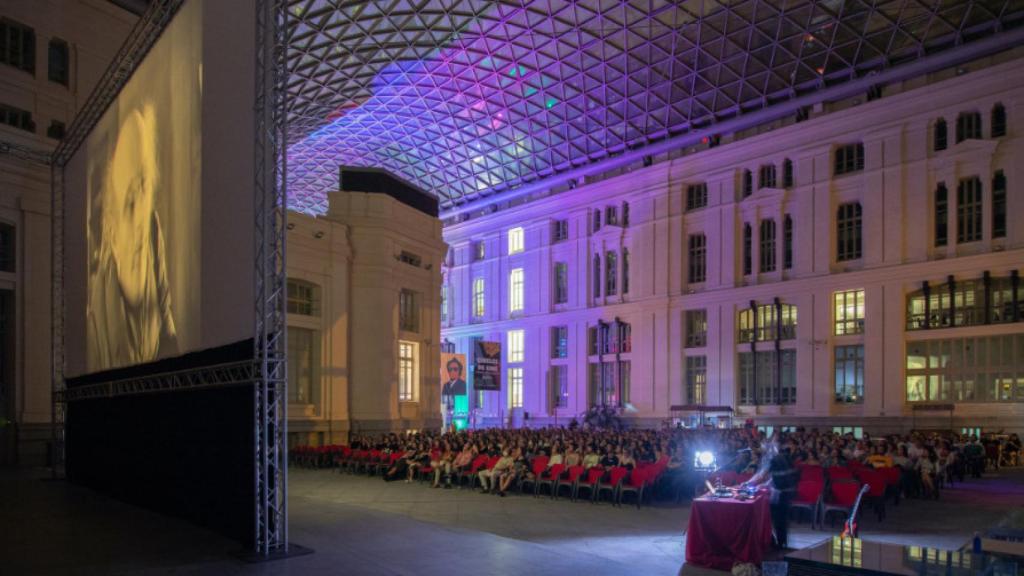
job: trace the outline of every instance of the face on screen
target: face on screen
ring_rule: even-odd
[[[137,306],[142,299],[147,277],[153,271],[152,236],[152,225],[154,205],[154,190],[157,176],[156,159],[152,144],[155,140],[154,127],[141,113],[134,111],[124,120],[119,133],[111,164],[108,196],[104,202],[104,231],[117,266],[117,278],[123,294],[129,305]]]

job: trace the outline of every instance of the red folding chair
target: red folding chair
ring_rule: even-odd
[[[631,471],[627,479],[620,484],[617,502],[620,506],[625,495],[633,493],[636,497],[636,506],[638,510],[641,506],[645,488],[647,484],[650,473],[657,470],[652,467],[646,468],[637,468]]]

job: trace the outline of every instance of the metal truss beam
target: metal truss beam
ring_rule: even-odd
[[[150,393],[171,392],[245,385],[251,385],[257,372],[257,366],[252,360],[163,373],[75,387],[64,390],[61,394],[60,400],[65,403],[100,398],[109,398]]]
[[[287,6],[285,0],[256,0],[254,193],[255,221],[255,273],[254,278],[255,314],[254,356],[257,367],[255,393],[255,466],[256,512],[255,535],[256,553],[265,556],[288,553],[287,494],[287,392],[285,298],[286,294],[285,243],[287,204],[286,179],[286,97],[287,65],[286,56]]]

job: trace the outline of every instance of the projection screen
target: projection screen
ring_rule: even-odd
[[[82,238],[73,231],[76,225],[84,226],[85,310],[69,307],[69,318],[84,312],[84,324],[78,332],[84,336],[84,371],[89,373],[144,363],[200,348],[200,280],[202,257],[202,59],[203,51],[202,2],[186,2],[67,166],[69,189],[82,197],[69,200],[69,215],[76,215],[75,204],[84,209],[84,221],[69,222],[70,238]],[[72,282],[81,269],[68,271]],[[72,258],[74,269],[82,261]]]

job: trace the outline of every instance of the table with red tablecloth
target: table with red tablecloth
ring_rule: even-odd
[[[693,499],[686,538],[686,562],[709,568],[729,571],[737,561],[760,565],[772,543],[772,530],[769,497],[763,494],[752,499],[743,501],[731,498],[715,499],[704,497]]]

